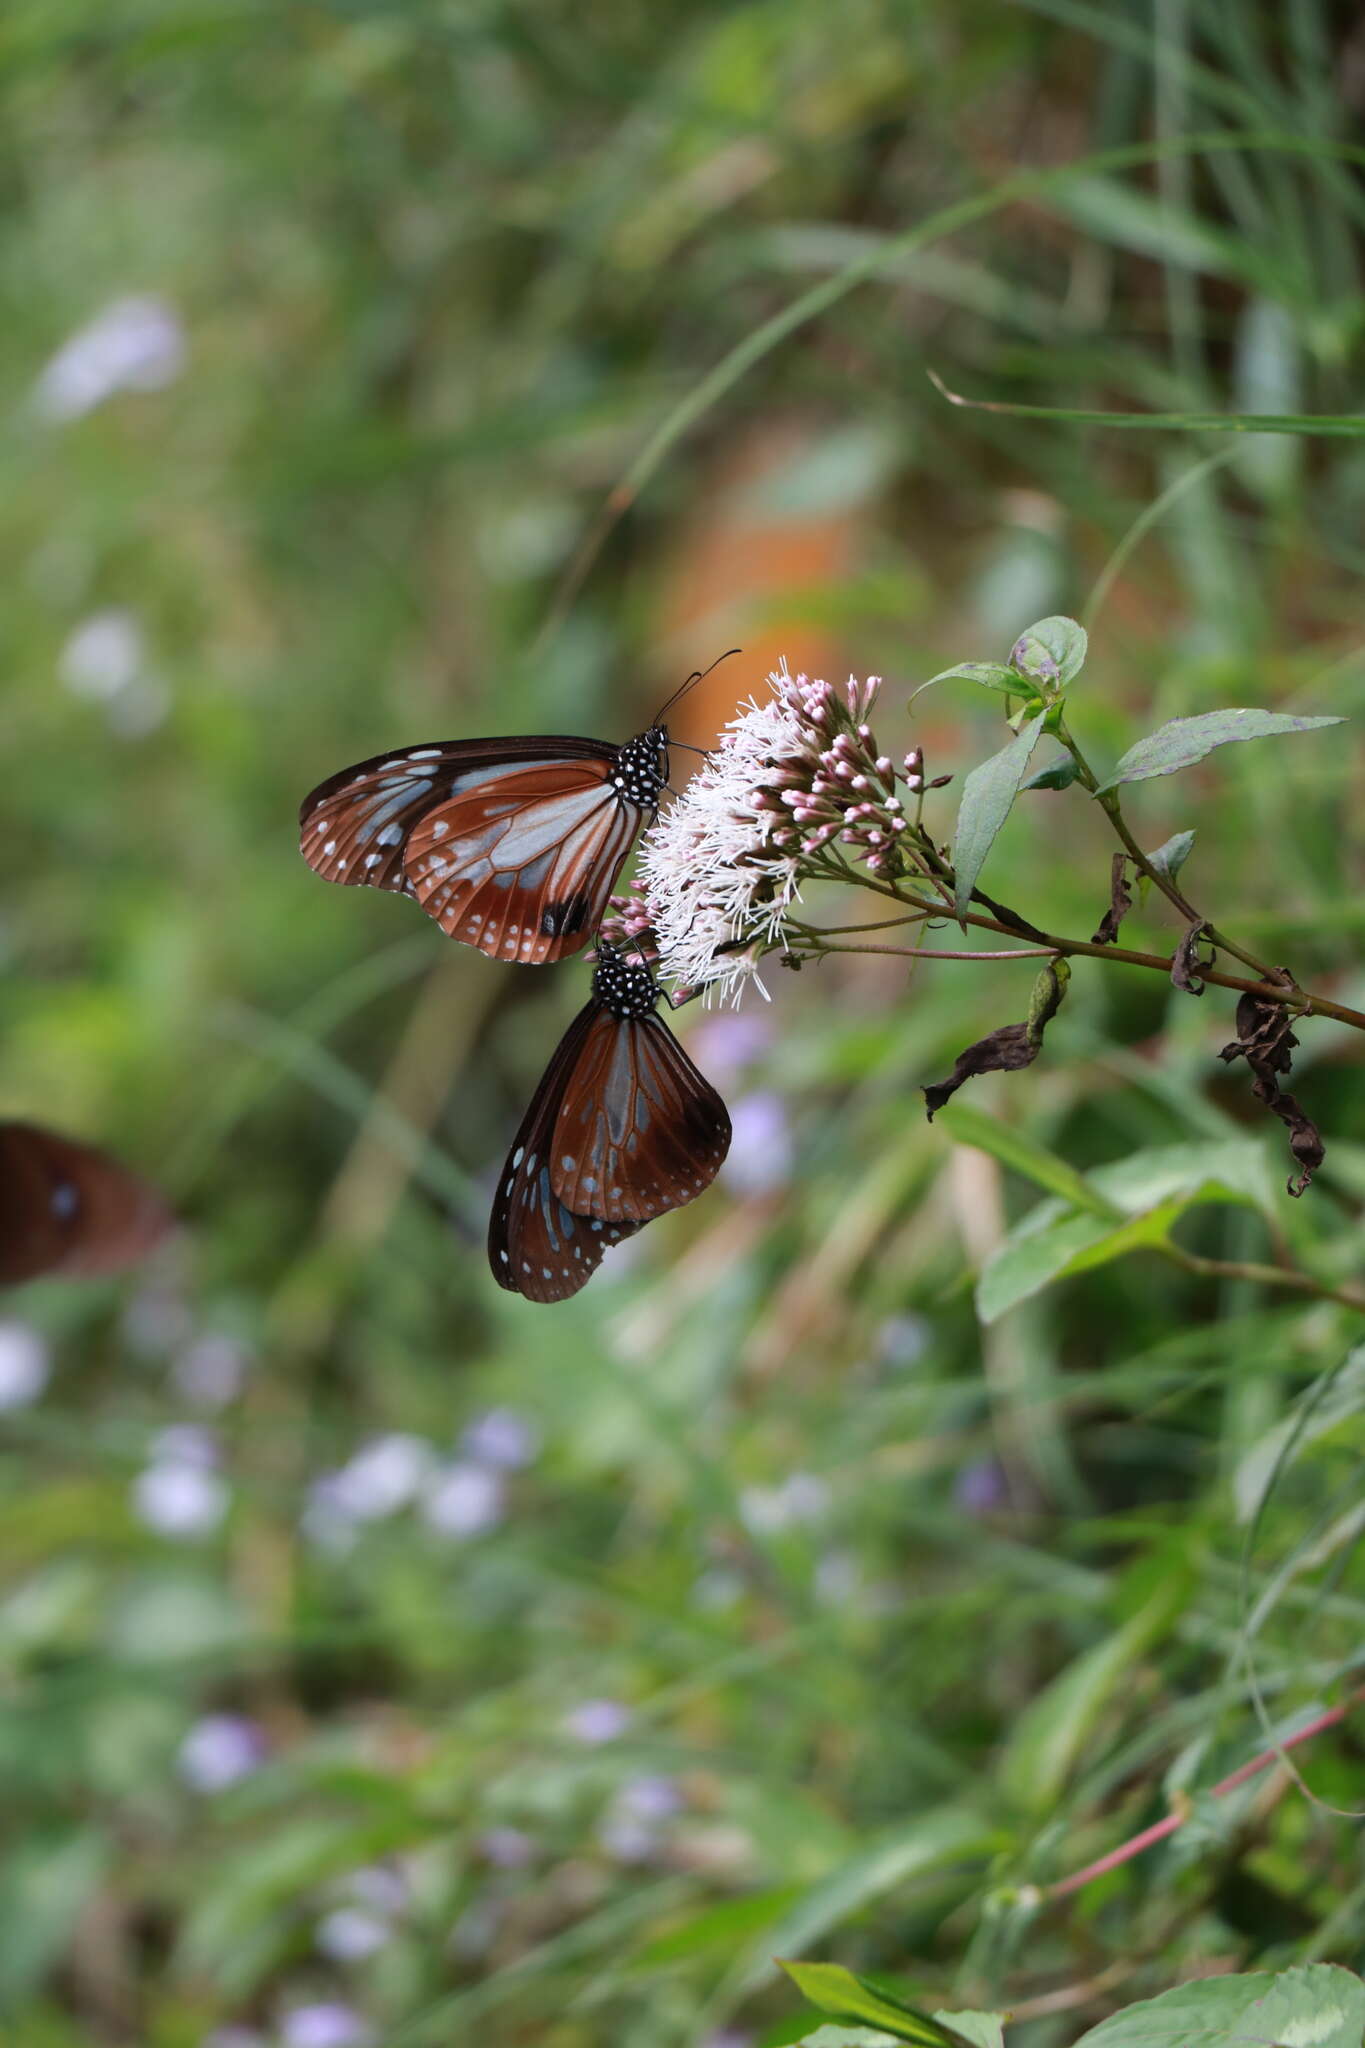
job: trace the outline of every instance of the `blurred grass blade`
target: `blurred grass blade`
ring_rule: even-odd
[[[926,371],[931,383],[950,404],[969,411],[1125,429],[1173,431],[1294,434],[1334,438],[1365,438],[1365,415],[1284,414],[1242,414],[1196,411],[1169,413],[1116,412],[1043,406],[1021,402],[974,399],[951,389],[933,369]]]

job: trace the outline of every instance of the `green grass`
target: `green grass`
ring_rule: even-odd
[[[0,1480],[0,2036],[28,2048],[191,2048],[229,2024],[275,2040],[293,2007],[341,2000],[385,2043],[699,2048],[723,2028],[775,2047],[810,2026],[774,1955],[843,1962],[926,2004],[1018,2007],[1010,2048],[1060,2048],[1111,2009],[1202,1971],[1365,1960],[1357,1736],[1337,1730],[1295,1752],[1308,1788],[1265,1776],[1215,1804],[1207,1789],[1348,1686],[1362,1654],[1358,1406],[1323,1434],[1273,1435],[1360,1335],[1348,1311],[1132,1255],[1063,1281],[983,1327],[974,1276],[1052,1181],[1178,1143],[1259,1145],[1278,1192],[1281,1137],[1217,1060],[1232,1004],[1082,961],[1039,1063],[969,1098],[1004,1128],[993,1156],[924,1121],[920,1093],[973,1037],[1023,1013],[1033,970],[846,960],[782,975],[742,1066],[695,1011],[688,1036],[732,1103],[776,1093],[791,1129],[791,1169],[769,1193],[721,1186],[553,1311],[501,1296],[482,1263],[488,1180],[584,976],[503,972],[453,948],[407,904],[323,887],[294,852],[299,797],[348,759],[447,733],[540,728],[621,736],[722,647],[789,635],[829,666],[887,678],[878,730],[957,779],[1007,738],[985,693],[909,692],[952,661],[999,660],[1030,618],[1091,608],[1092,648],[1070,715],[1098,772],[1160,721],[1238,703],[1360,719],[1363,451],[1352,437],[1122,431],[1069,416],[1359,413],[1362,200],[1337,13],[1221,0],[967,10],[940,1],[569,7],[12,0],[0,24],[0,546],[8,785],[0,940],[0,1109],[101,1139],[162,1182],[191,1225],[187,1242],[128,1282],[33,1286],[2,1309],[50,1348],[48,1391],[6,1415]],[[1359,1005],[1360,758],[1349,725],[1283,749],[1233,748],[1125,800],[1144,847],[1197,826],[1188,882],[1228,930]],[[1351,1033],[1309,1021],[1297,1071],[1329,1160],[1302,1203],[1204,1202],[1177,1225],[1182,1246],[1218,1261],[1292,1258],[1333,1285],[1359,1280],[1365,1105]],[[539,1441],[483,1534],[444,1536],[406,1505],[329,1548],[310,1488],[376,1437],[402,1432],[447,1462],[470,1421],[507,1406]],[[991,856],[985,884],[1047,928],[1088,934],[1107,902],[1109,842],[1072,793],[1023,797]],[[140,292],[174,307],[188,342],[181,374],[56,424],[29,403],[44,364],[111,301]],[[149,1528],[132,1493],[170,1424],[214,1430],[226,1513],[195,1539]],[[105,699],[70,688],[73,632],[112,610],[142,635],[135,687]],[[254,1723],[265,1760],[221,1792],[186,1782],[183,1742],[214,1713]],[[1194,1806],[1170,1840],[1055,1905],[1032,1896],[1162,1817],[1176,1793]],[[378,1916],[379,1945],[349,1962],[317,1946],[339,1905]],[[569,1717],[604,1697],[630,1710],[614,1740],[584,1744]],[[782,518],[841,536],[819,573],[774,532]],[[242,1361],[240,1388],[212,1411],[193,1393],[217,1359]],[[1124,942],[1168,949],[1177,928],[1147,904]],[[1290,1443],[1259,1515],[1239,1520],[1250,1478]],[[927,372],[1011,411],[948,407]],[[696,566],[714,532],[730,536],[725,575]]]

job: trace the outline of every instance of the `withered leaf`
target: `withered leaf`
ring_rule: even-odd
[[[1212,945],[1208,945],[1207,957],[1201,957],[1201,947],[1207,944],[1204,922],[1196,922],[1185,932],[1174,954],[1171,967],[1171,981],[1176,988],[1197,997],[1204,993],[1205,985],[1200,972],[1212,966],[1216,955]]]
[[[1292,1054],[1299,1043],[1292,1030],[1288,1007],[1247,991],[1239,999],[1236,1014],[1237,1037],[1222,1049],[1219,1058],[1228,1063],[1244,1057],[1253,1074],[1253,1094],[1287,1126],[1290,1150],[1300,1170],[1287,1181],[1287,1192],[1296,1199],[1306,1190],[1326,1153],[1321,1135],[1296,1098],[1281,1089],[1277,1076],[1291,1072]],[[1295,986],[1287,969],[1279,971],[1287,989]]]
[[[1092,944],[1111,944],[1116,941],[1123,919],[1132,904],[1133,896],[1126,877],[1128,856],[1121,851],[1114,854],[1111,869],[1111,898],[1109,907],[1093,936]]]
[[[991,1071],[1016,1071],[1032,1064],[1041,1048],[1044,1032],[1064,998],[1071,974],[1067,961],[1060,959],[1047,963],[1034,982],[1027,1019],[1001,1027],[969,1046],[958,1056],[948,1080],[925,1088],[926,1114],[929,1122],[966,1080]]]

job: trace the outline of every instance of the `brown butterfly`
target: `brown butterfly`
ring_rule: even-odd
[[[106,1152],[26,1122],[0,1121],[0,1285],[14,1285],[40,1276],[87,1277],[118,1272],[144,1258],[176,1225],[173,1214],[156,1191]]]

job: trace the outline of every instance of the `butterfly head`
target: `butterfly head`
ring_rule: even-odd
[[[644,809],[655,809],[668,778],[669,765],[667,728],[656,724],[622,745],[612,774],[612,784],[620,798]]]
[[[599,946],[593,985],[593,996],[599,1004],[619,1021],[647,1016],[653,1012],[659,1000],[659,993],[652,970],[642,963],[628,959],[613,948],[603,944]]]

